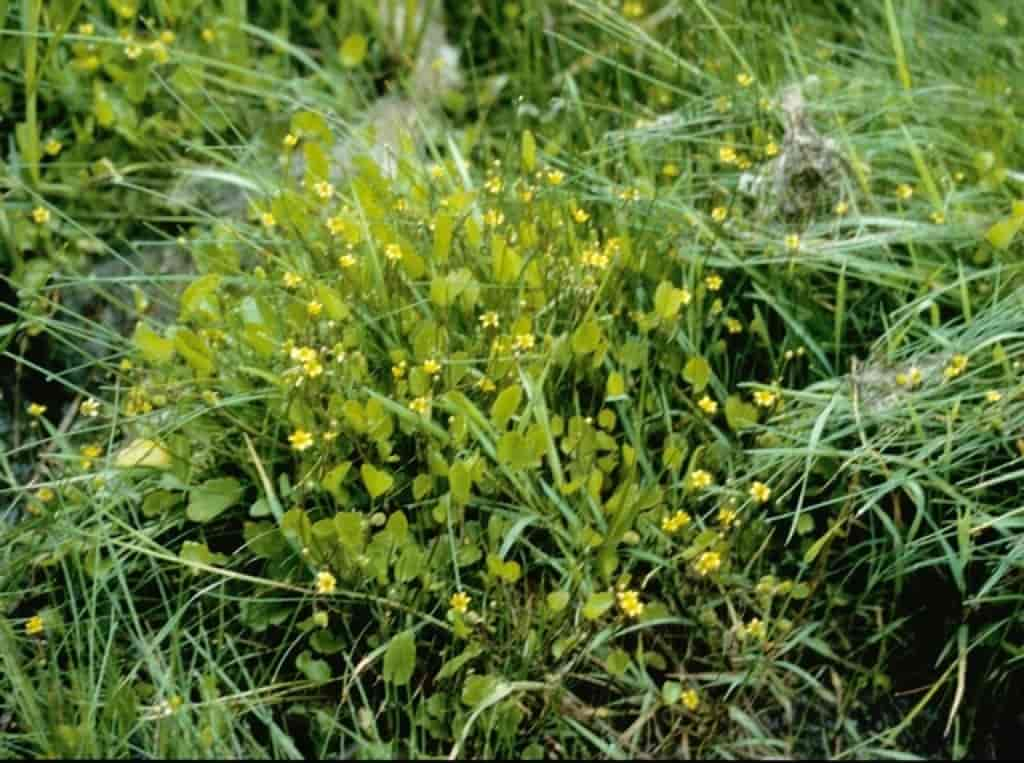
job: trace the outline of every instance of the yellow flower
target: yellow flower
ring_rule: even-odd
[[[301,452],[311,447],[314,443],[313,435],[309,432],[302,429],[297,429],[288,438],[291,445],[294,450]]]
[[[617,592],[618,604],[622,611],[629,617],[636,618],[641,615],[646,606],[640,601],[638,592],[631,590]]]
[[[481,324],[484,328],[498,328],[499,322],[499,317],[497,312],[493,311],[489,311],[481,315],[479,319]]]
[[[949,366],[944,370],[944,374],[947,379],[951,379],[961,375],[967,366],[968,358],[962,354],[956,354],[951,358]]]
[[[496,227],[500,225],[504,222],[505,218],[504,214],[500,210],[494,209],[489,209],[484,215],[484,220],[485,224],[491,227]]]
[[[319,571],[316,577],[316,593],[324,595],[328,595],[332,593],[336,590],[336,578],[328,571]]]
[[[51,137],[44,145],[44,150],[47,155],[54,156],[60,153],[63,147],[63,143]]]
[[[790,251],[797,251],[800,247],[800,237],[796,234],[790,234],[785,237],[784,242],[786,249]]]
[[[681,694],[680,700],[687,709],[694,712],[700,705],[700,699],[698,693],[692,689],[688,689]]]
[[[314,186],[314,191],[321,199],[328,200],[334,195],[335,191],[334,186],[330,183],[326,181],[319,181]]]
[[[142,47],[136,44],[132,44],[125,48],[125,56],[130,60],[134,60],[138,59],[141,55],[143,51]]]
[[[56,494],[50,487],[41,487],[36,494],[36,498],[43,503],[49,503],[55,498]]]
[[[395,379],[400,379],[405,377],[407,365],[405,360],[393,365],[391,370],[392,374]]]
[[[580,224],[586,223],[590,219],[590,215],[582,208],[576,208],[572,214],[575,221]]]
[[[691,521],[690,515],[684,511],[680,510],[671,516],[663,518],[662,523],[662,529],[667,533],[671,534],[676,532],[687,526]]]
[[[564,183],[565,175],[561,170],[553,169],[546,172],[546,179],[549,185],[558,186]]]
[[[46,208],[38,205],[32,212],[32,217],[35,223],[39,225],[44,225],[49,221],[51,216],[50,211]]]
[[[936,212],[931,213],[930,217],[933,223],[937,225],[941,225],[945,223],[945,216],[943,212],[939,211],[934,211]]]
[[[430,376],[436,376],[442,371],[442,365],[435,359],[431,358],[423,362],[423,369],[426,374]]]
[[[727,210],[724,206],[717,206],[712,211],[712,219],[716,222],[723,222],[726,218],[728,213]]]
[[[695,570],[700,576],[704,577],[717,571],[721,566],[722,561],[720,553],[713,551],[706,551],[699,555],[694,565]]]
[[[906,372],[901,372],[896,375],[895,380],[897,384],[904,387],[911,388],[918,386],[921,382],[923,377],[919,368],[913,366]]]
[[[45,629],[44,621],[40,615],[36,615],[28,620],[25,625],[25,631],[28,636],[35,636],[41,634]]]
[[[1003,396],[1002,393],[996,390],[988,390],[985,396],[987,402],[992,403],[996,403],[1002,400]]]
[[[737,319],[730,317],[725,320],[725,322],[728,333],[735,335],[741,333],[743,329],[742,323]]]
[[[716,292],[720,290],[723,284],[723,279],[716,273],[712,273],[705,277],[705,285],[709,291]]]
[[[701,489],[706,488],[712,485],[714,480],[712,474],[706,470],[702,469],[697,469],[690,474],[690,484],[692,489]]]
[[[452,609],[461,614],[465,614],[468,610],[471,599],[469,595],[464,592],[460,591],[452,595],[449,601],[449,604]]]
[[[475,386],[485,393],[494,391],[496,387],[495,383],[487,377],[483,376],[476,382]]]
[[[276,224],[276,220],[274,216],[271,212],[265,212],[261,214],[260,220],[263,226],[268,229],[274,227]]]
[[[896,195],[901,200],[909,200],[913,196],[914,190],[909,184],[900,184],[896,189]]]
[[[840,201],[834,206],[834,211],[837,216],[843,216],[847,214],[849,208],[848,203],[844,201]]]
[[[303,277],[293,272],[289,271],[284,273],[282,279],[283,283],[286,288],[295,288],[303,282]]]
[[[345,269],[350,268],[355,265],[356,259],[351,253],[347,253],[340,256],[338,262],[339,266]]]
[[[287,133],[284,137],[282,141],[283,146],[287,149],[291,149],[295,147],[298,143],[298,137],[291,133]]]
[[[770,141],[764,148],[764,152],[767,157],[772,157],[776,156],[779,152],[779,148],[778,144],[774,141]]]
[[[403,253],[400,245],[396,243],[391,243],[386,246],[385,251],[385,257],[392,263],[396,262],[402,259]]]
[[[495,195],[499,193],[503,190],[504,186],[502,179],[498,176],[494,175],[487,179],[484,184],[484,188],[490,193]]]
[[[83,23],[78,26],[77,30],[79,34],[84,35],[90,35],[94,34],[95,29],[93,23]]]
[[[737,82],[740,86],[745,88],[750,86],[753,82],[753,77],[748,73],[744,72],[739,74],[736,78]]]
[[[717,412],[718,406],[717,402],[707,395],[704,395],[697,404],[703,411],[709,415],[713,415]]]
[[[170,45],[175,41],[176,37],[175,33],[171,30],[165,30],[160,33],[159,37],[160,41],[166,45]]]
[[[755,403],[759,406],[765,408],[769,408],[775,405],[777,398],[776,393],[766,390],[756,390],[753,395]]]
[[[681,171],[678,165],[674,163],[665,163],[661,169],[661,173],[664,177],[671,178],[677,177]]]
[[[91,444],[81,448],[80,452],[82,456],[80,463],[82,468],[87,470],[91,468],[95,459],[99,458],[102,454],[102,449],[99,445]]]
[[[211,43],[215,40],[216,36],[215,32],[209,28],[204,28],[201,33],[202,38],[207,44]]]
[[[742,628],[741,633],[744,637],[749,636],[758,640],[763,640],[766,636],[766,626],[760,618],[754,617]]]
[[[37,403],[33,402],[27,406],[27,411],[30,416],[36,417],[40,417],[46,412],[47,406]]]
[[[734,164],[737,160],[737,155],[735,149],[729,146],[724,146],[719,149],[719,157],[720,161],[726,164]]]
[[[764,503],[768,501],[772,492],[769,486],[759,481],[754,481],[748,493],[759,503]]]
[[[719,509],[718,516],[717,516],[719,524],[726,528],[730,527],[737,522],[738,513],[733,509],[724,507]]]
[[[307,314],[311,317],[317,317],[322,313],[323,305],[318,301],[314,300],[307,303]]]
[[[434,163],[430,165],[428,169],[428,173],[432,179],[438,180],[444,177],[446,173],[446,169],[443,165]]]
[[[645,12],[645,8],[644,3],[639,0],[628,0],[623,4],[622,9],[623,15],[629,18],[637,18],[643,16]]]
[[[516,336],[512,346],[513,350],[519,351],[522,350],[531,350],[535,345],[535,339],[533,335],[529,334],[521,334]]]
[[[417,413],[425,416],[429,414],[430,410],[430,398],[420,396],[414,399],[409,405],[410,409]]]

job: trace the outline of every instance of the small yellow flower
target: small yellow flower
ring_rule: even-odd
[[[499,176],[495,175],[490,177],[485,181],[484,186],[485,190],[486,190],[493,195],[497,195],[503,190],[504,186],[502,179]]]
[[[494,382],[486,376],[482,376],[475,384],[475,386],[485,393],[492,392],[497,388]]]
[[[849,207],[848,203],[844,201],[840,201],[835,204],[834,211],[837,216],[843,216],[847,214]]]
[[[572,214],[573,218],[577,223],[582,224],[587,222],[591,217],[588,212],[582,208],[576,208]]]
[[[207,44],[212,43],[216,39],[216,35],[213,29],[208,28],[204,28],[201,33],[202,38]]]
[[[84,469],[90,469],[93,465],[94,461],[101,456],[103,452],[101,447],[96,444],[91,444],[82,447],[80,451],[82,457],[80,461],[81,467]]]
[[[333,197],[335,190],[334,186],[330,183],[326,181],[319,181],[314,186],[314,191],[321,199],[328,200]]]
[[[420,396],[411,401],[409,405],[410,409],[419,414],[425,416],[429,414],[430,410],[430,399],[426,397]]]
[[[706,470],[702,469],[697,469],[692,472],[689,479],[691,488],[694,489],[703,489],[709,487],[713,484],[714,479],[712,474]]]
[[[622,8],[623,15],[629,18],[638,18],[644,15],[645,11],[645,4],[639,0],[628,0],[624,2]]]
[[[645,606],[640,600],[638,592],[631,590],[617,592],[617,598],[620,609],[629,617],[636,618],[640,616],[644,610]]]
[[[394,263],[402,259],[403,253],[400,245],[396,243],[391,243],[386,246],[385,251],[385,256],[390,262]]]
[[[95,30],[93,23],[83,23],[78,26],[77,30],[79,34],[87,36],[94,34]]]
[[[945,216],[943,212],[939,211],[936,211],[931,213],[930,217],[933,223],[937,225],[941,225],[945,223]]]
[[[143,54],[143,48],[135,43],[125,48],[125,56],[130,60],[136,60]]]
[[[268,229],[274,227],[276,224],[276,220],[274,216],[271,212],[265,212],[261,214],[260,220],[263,226]]]
[[[909,200],[913,196],[914,190],[909,184],[899,184],[896,189],[896,195],[901,200]]]
[[[512,346],[513,350],[520,351],[531,350],[535,345],[535,339],[533,335],[529,334],[521,334],[516,336]]]
[[[709,291],[716,292],[720,290],[723,284],[723,280],[721,276],[715,272],[705,277],[705,285]]]
[[[690,515],[684,511],[680,510],[671,516],[663,518],[661,528],[667,533],[672,534],[684,528],[692,521]]]
[[[754,617],[740,630],[741,638],[750,637],[760,641],[765,639],[766,635],[766,627],[764,623],[760,618]]]
[[[51,137],[44,145],[44,150],[47,155],[51,156],[55,156],[59,154],[63,148],[63,144],[59,141]]]
[[[795,234],[790,234],[785,237],[784,242],[786,249],[790,251],[795,251],[799,250],[801,244],[799,235]]]
[[[741,322],[734,318],[730,317],[725,320],[727,332],[734,335],[743,332],[743,326]]]
[[[500,210],[494,209],[489,209],[484,215],[484,223],[490,227],[496,227],[502,224],[505,219],[505,215]]]
[[[481,324],[484,328],[498,328],[499,324],[499,316],[497,312],[493,311],[489,311],[481,315],[479,319]]]
[[[764,152],[766,157],[772,157],[776,156],[779,152],[779,148],[778,144],[774,141],[770,141],[764,148]]]
[[[751,486],[749,493],[754,500],[759,503],[764,503],[769,500],[772,492],[769,486],[759,481],[755,481]]]
[[[347,253],[340,256],[338,260],[338,265],[344,269],[350,268],[356,264],[356,259],[351,253]]]
[[[25,631],[28,636],[36,636],[44,632],[45,626],[43,619],[40,615],[36,615],[28,620],[25,625]]]
[[[55,492],[50,487],[41,487],[36,493],[36,498],[43,503],[48,503],[54,500],[56,496]]]
[[[769,408],[775,405],[777,398],[776,393],[766,390],[758,390],[753,393],[754,402],[760,407]]]
[[[40,417],[46,412],[47,406],[37,403],[33,402],[27,406],[27,411],[30,416],[36,417]]]
[[[728,213],[727,209],[723,206],[716,206],[712,211],[712,219],[716,222],[723,222],[726,218]]]
[[[990,390],[986,392],[985,398],[987,402],[992,403],[996,403],[1002,400],[1003,397],[1002,393],[997,390]]]
[[[35,223],[39,225],[43,225],[50,221],[51,213],[46,207],[39,206],[32,211],[32,217]]]
[[[947,379],[951,379],[961,375],[966,368],[968,363],[968,358],[962,354],[956,354],[951,358],[950,363],[944,371],[944,374]]]
[[[546,179],[549,185],[554,186],[559,186],[565,181],[565,174],[561,170],[553,169],[546,172]]]
[[[303,281],[303,277],[293,272],[289,271],[284,273],[282,280],[285,287],[290,289],[299,286]]]
[[[431,358],[423,362],[423,371],[429,376],[436,376],[442,371],[442,364],[435,359]]]
[[[446,175],[446,170],[443,165],[434,163],[430,165],[428,169],[428,173],[432,179],[437,180],[441,179]]]
[[[309,432],[302,429],[298,429],[291,434],[288,439],[293,449],[300,452],[304,451],[314,444],[314,436]]]
[[[742,87],[746,88],[750,86],[753,82],[753,77],[748,73],[744,72],[739,74],[736,79],[738,84]]]
[[[897,384],[904,387],[911,388],[918,386],[921,382],[923,377],[919,368],[913,366],[906,372],[901,372],[896,375],[895,380]]]
[[[326,595],[333,593],[336,589],[336,578],[328,571],[321,571],[317,573],[316,582],[316,590],[317,594]]]
[[[666,163],[662,166],[661,173],[664,177],[673,178],[680,176],[681,171],[678,165],[674,163]]]
[[[722,561],[720,553],[713,551],[707,551],[700,554],[694,564],[695,571],[701,576],[704,577],[717,571],[721,566]]]
[[[719,149],[719,158],[722,163],[729,164],[735,164],[737,160],[737,154],[734,148],[728,146],[724,146]]]
[[[175,41],[176,37],[175,33],[171,30],[165,30],[160,33],[159,37],[160,41],[166,45],[171,45]]]
[[[291,133],[287,133],[283,138],[282,143],[285,149],[291,149],[298,145],[299,140],[297,136]]]
[[[717,412],[718,406],[717,402],[705,394],[698,402],[697,404],[707,415],[713,415]]]
[[[449,601],[450,608],[461,614],[467,613],[471,599],[469,595],[462,591],[459,591],[452,595]]]
[[[720,525],[726,528],[730,527],[737,523],[738,513],[734,509],[724,507],[719,509],[717,518]]]
[[[681,694],[680,700],[682,703],[689,711],[696,711],[700,704],[700,699],[698,693],[692,689],[688,689]]]
[[[318,301],[314,300],[307,303],[307,313],[309,316],[314,318],[319,316],[323,309],[323,305]]]
[[[406,375],[407,365],[404,360],[392,366],[391,370],[392,374],[395,379],[402,379]]]

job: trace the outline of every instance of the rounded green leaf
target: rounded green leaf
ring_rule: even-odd
[[[414,671],[416,660],[416,645],[413,630],[405,630],[391,639],[384,656],[383,663],[383,676],[384,680],[399,686],[409,683]]]
[[[191,521],[203,523],[211,521],[232,506],[239,502],[244,492],[244,488],[239,481],[233,478],[216,478],[205,482],[195,488],[190,492],[187,516]]]
[[[360,470],[362,479],[367,490],[372,498],[375,499],[391,490],[394,484],[394,479],[390,474],[383,470],[378,469],[369,464],[363,464]]]
[[[339,50],[339,57],[342,65],[348,68],[353,68],[359,66],[365,59],[368,48],[368,42],[365,36],[358,34],[351,34],[344,39]]]

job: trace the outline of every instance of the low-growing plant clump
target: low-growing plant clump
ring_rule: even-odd
[[[0,422],[8,513],[0,620],[0,750],[4,755],[472,757],[841,757],[1009,754],[1021,686],[1017,479],[1024,453],[1018,173],[1015,105],[1004,100],[1024,18],[977,2],[939,13],[926,3],[771,7],[757,3],[594,2],[287,4],[86,1],[6,8],[8,100],[18,115],[1,229],[10,253],[8,324],[0,335],[11,370],[12,419]],[[181,260],[158,277],[143,252],[159,247]],[[100,278],[89,258],[102,251],[120,262]]]

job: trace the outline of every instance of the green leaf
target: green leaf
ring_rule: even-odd
[[[362,515],[355,512],[340,512],[334,516],[335,529],[339,539],[344,547],[354,554],[362,553],[365,546],[365,529]]]
[[[212,566],[224,564],[229,560],[225,555],[211,552],[205,543],[199,543],[191,541],[185,541],[179,553],[179,558],[186,562],[192,562]],[[196,575],[203,570],[193,569],[189,571]]]
[[[682,694],[682,687],[680,683],[675,681],[667,681],[662,685],[661,694],[663,702],[667,705],[674,705],[679,701]]]
[[[514,431],[510,431],[502,434],[497,447],[497,457],[500,463],[516,468],[524,468],[529,467],[536,463],[537,457],[528,438]]]
[[[521,148],[522,165],[525,172],[530,173],[534,172],[536,165],[536,142],[533,133],[529,130],[525,130],[522,135]]]
[[[384,656],[383,663],[383,679],[397,686],[408,684],[414,672],[416,660],[416,644],[413,630],[405,630],[391,639]]]
[[[316,288],[317,300],[322,304],[326,314],[330,319],[337,320],[346,320],[352,312],[337,290],[325,284],[318,284]]]
[[[185,289],[180,298],[180,313],[182,319],[197,317],[208,321],[220,319],[220,304],[215,292],[221,283],[222,277],[216,274],[207,274],[196,279]]]
[[[497,687],[500,679],[497,675],[471,675],[466,680],[461,693],[461,699],[464,704],[470,707],[475,707],[480,705],[486,701]]]
[[[727,422],[731,429],[738,431],[756,424],[758,416],[757,408],[753,404],[744,402],[739,396],[732,395],[727,398],[725,405],[725,414]]]
[[[621,648],[615,648],[609,654],[605,663],[607,671],[614,677],[620,677],[624,674],[630,663],[630,655]]]
[[[215,368],[215,364],[208,346],[196,333],[178,326],[174,333],[173,344],[174,348],[200,376],[209,376]]]
[[[145,323],[140,321],[136,327],[133,338],[134,343],[146,360],[157,365],[169,362],[175,353],[175,342],[162,337],[154,331]]]
[[[186,514],[191,521],[203,523],[211,521],[225,511],[239,502],[244,492],[244,488],[238,480],[233,478],[215,478],[207,481],[191,490],[189,496],[189,503]]]
[[[165,490],[156,490],[145,497],[142,506],[142,513],[147,518],[152,518],[168,511],[181,503],[183,497],[182,494]]]
[[[492,405],[490,414],[497,428],[501,429],[505,427],[508,421],[518,408],[522,398],[523,391],[519,385],[512,385],[504,389],[497,397]]]
[[[443,263],[448,262],[455,225],[455,221],[451,213],[443,212],[436,217],[435,221],[433,247],[433,256],[437,263]]]
[[[339,57],[343,66],[347,68],[353,68],[362,64],[366,56],[368,48],[368,42],[365,36],[358,34],[351,34],[344,39],[339,50]]]
[[[481,654],[483,650],[481,646],[477,644],[473,644],[466,649],[459,655],[446,661],[436,676],[436,680],[443,680],[454,675],[464,666],[469,662]]]
[[[571,595],[566,591],[559,590],[549,593],[546,598],[547,607],[554,613],[559,613],[565,609],[568,604]]]
[[[454,463],[449,471],[449,481],[453,499],[458,505],[463,506],[469,502],[471,491],[471,477],[469,469],[465,463],[461,460]]]
[[[329,664],[323,660],[314,658],[310,651],[305,650],[296,657],[296,667],[310,680],[316,683],[324,683],[330,680],[332,676],[332,671]]]
[[[619,372],[613,372],[608,378],[606,388],[606,400],[612,401],[625,395],[625,381],[623,375]]]
[[[710,365],[707,360],[699,356],[694,356],[688,360],[683,370],[683,378],[692,385],[694,393],[700,393],[705,389],[710,379],[712,371]]]
[[[688,293],[683,289],[677,288],[669,282],[663,280],[657,288],[655,294],[655,313],[664,321],[669,321],[675,319],[684,303],[688,301]]]
[[[606,613],[611,607],[615,601],[614,593],[609,591],[591,594],[586,603],[582,611],[584,618],[591,620],[596,620]]]
[[[375,499],[391,490],[394,484],[394,479],[388,472],[376,468],[369,464],[363,464],[360,470],[361,476],[365,486],[371,497]]]
[[[572,339],[572,349],[574,353],[579,356],[583,356],[591,353],[599,348],[603,335],[600,326],[596,321],[590,320],[579,327],[574,333]]]
[[[998,249],[1004,250],[1008,248],[1016,235],[1024,224],[1024,217],[1015,217],[1011,216],[1000,220],[990,227],[985,236],[989,243],[993,246]]]

